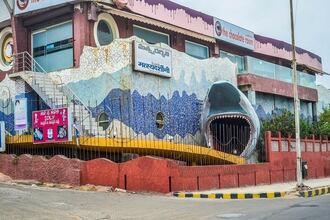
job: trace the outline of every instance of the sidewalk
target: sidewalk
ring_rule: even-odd
[[[295,186],[296,188],[296,182],[291,182],[287,183],[280,183],[269,185],[265,185],[245,187],[235,188],[220,189],[204,191],[186,192],[182,192],[174,193],[173,195],[180,198],[200,198],[223,199],[242,199],[265,198],[271,198],[284,197],[287,195],[296,193]],[[330,187],[330,178],[321,178],[323,179],[318,179],[304,180],[303,184],[310,188],[310,189],[300,192],[299,193],[301,197],[310,197],[323,194],[330,193],[330,189],[327,188]]]

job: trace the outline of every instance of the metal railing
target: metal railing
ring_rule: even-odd
[[[73,104],[73,108],[76,108],[77,104],[80,108],[79,115],[73,115],[79,122],[84,132],[83,120],[89,119],[89,130],[91,130],[92,124],[92,113],[89,108],[69,87],[64,85],[62,78],[58,75],[52,74],[53,77],[57,77],[58,81],[57,83],[52,80],[51,77],[46,77],[48,73],[27,51],[15,54],[14,53],[13,70],[14,73],[25,72],[29,73],[26,75],[21,75],[24,80],[31,84],[33,88],[38,94],[46,103],[51,108],[64,107],[69,107],[69,102]],[[84,117],[84,110],[87,114],[87,117]],[[72,110],[74,112],[78,112],[73,109]]]

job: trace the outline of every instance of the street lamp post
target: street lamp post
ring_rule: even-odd
[[[297,184],[297,188],[300,189],[303,187],[302,172],[302,165],[301,152],[300,131],[300,102],[298,94],[298,87],[297,82],[298,80],[296,66],[297,68],[296,57],[295,36],[294,24],[293,7],[293,0],[290,0],[290,6],[291,28],[292,50],[292,71],[294,99],[294,104],[295,126],[295,131],[296,149],[296,153],[297,167],[296,172]]]

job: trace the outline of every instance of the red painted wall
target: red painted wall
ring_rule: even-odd
[[[250,85],[252,89],[252,90],[260,92],[278,95],[293,98],[293,95],[292,84],[277,80],[275,80],[255,75],[253,73],[251,74],[244,74],[238,75],[237,80],[238,78],[238,86]],[[318,94],[316,89],[309,88],[300,86],[298,86],[299,94],[299,99],[317,102],[318,100]]]
[[[22,155],[18,157],[11,155],[4,154],[0,154],[0,172],[8,175],[14,179],[32,179],[37,180],[43,182],[62,183],[63,184],[80,185],[80,167],[83,162],[79,160],[73,159],[69,159],[63,156],[55,156],[48,160],[44,157],[40,156]]]
[[[0,154],[0,172],[10,176],[15,179],[35,179],[43,182],[66,183],[75,185],[84,184],[91,184],[118,187],[132,191],[147,191],[165,193],[172,191],[191,191],[235,187],[239,187],[263,184],[268,184],[282,182],[294,181],[296,177],[296,154],[290,150],[284,149],[283,143],[288,142],[288,147],[293,140],[279,137],[274,137],[268,132],[266,135],[266,147],[268,151],[269,163],[241,165],[192,166],[185,166],[175,161],[152,157],[142,157],[119,164],[106,159],[97,159],[89,161],[81,161],[60,156],[56,156],[48,160],[40,156],[21,155],[16,162],[13,155]],[[309,152],[302,152],[302,158],[308,162],[308,178],[318,178],[330,175],[330,142],[327,140],[315,140],[315,138],[310,140],[303,140],[303,147],[308,143],[314,143]],[[323,147],[319,150],[318,143],[321,143]],[[276,141],[278,148],[273,147]]]
[[[260,92],[278,95],[293,98],[293,94],[292,85],[291,83],[288,83],[277,80],[270,79],[263,77],[255,75],[253,73],[251,74],[244,74],[238,75],[237,80],[238,78],[238,86],[250,85],[252,89],[252,90]],[[303,100],[305,100],[317,102],[318,100],[318,94],[316,89],[309,88],[300,86],[298,86],[299,94],[299,98]]]

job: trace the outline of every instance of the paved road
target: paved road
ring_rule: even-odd
[[[146,195],[119,193],[89,192],[69,190],[63,190],[51,188],[11,185],[0,183],[0,220],[5,219],[58,219],[62,220],[71,219],[96,219],[100,220],[113,219],[142,219],[146,220],[151,219],[185,219],[189,220],[200,219],[268,219],[281,219],[279,220],[292,219],[330,219],[330,196],[327,195],[309,199],[287,199],[265,200],[245,200],[238,201],[218,200],[180,199],[156,195]]]

